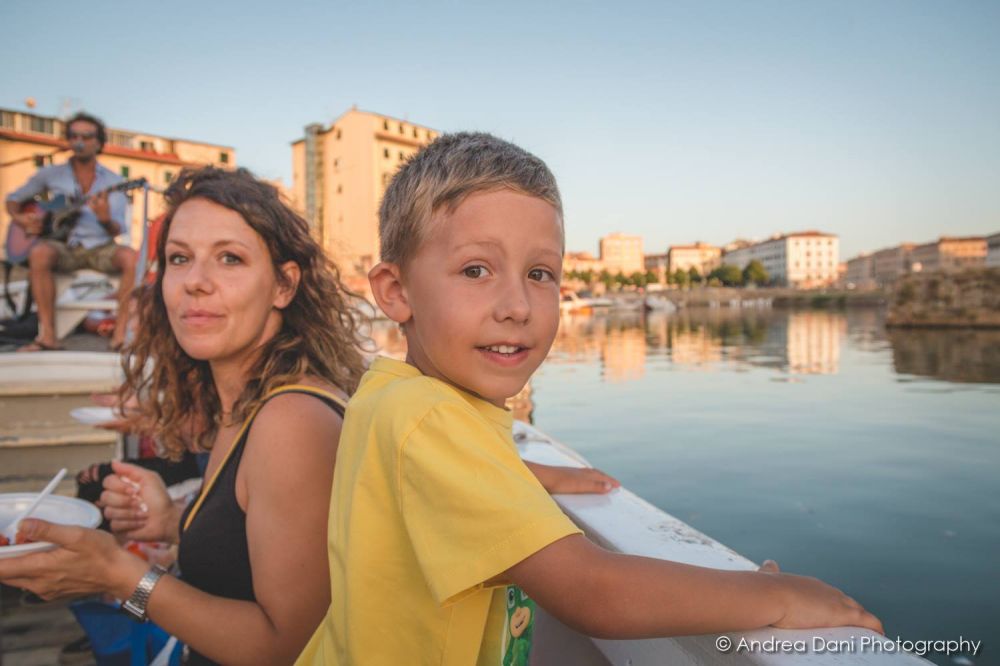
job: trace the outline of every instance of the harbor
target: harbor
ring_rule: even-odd
[[[776,559],[784,570],[826,579],[878,611],[890,637],[989,637],[1000,617],[975,610],[987,607],[998,592],[990,581],[1000,543],[994,480],[1000,464],[994,433],[999,431],[1000,331],[973,331],[952,347],[935,331],[885,329],[885,310],[867,307],[844,310],[734,307],[684,307],[673,313],[629,311],[564,316],[551,354],[513,409],[524,424],[514,430],[523,455],[541,462],[595,465],[622,480],[625,490],[607,499],[560,497],[560,504],[600,542],[625,552],[638,552],[710,566],[750,567],[766,558]],[[0,492],[39,487],[61,463],[81,467],[115,452],[114,434],[73,423],[68,410],[89,404],[89,392],[108,389],[116,376],[111,354],[82,352],[75,365],[91,368],[63,386],[64,395],[2,396],[0,406],[19,436],[0,445],[4,461]],[[6,666],[42,664],[57,651],[73,624],[65,604],[26,608],[7,590],[2,625]],[[695,663],[714,663],[708,641],[582,642],[555,624],[558,650],[571,642],[597,663],[654,663],[666,653],[696,654]],[[372,335],[383,353],[400,357],[405,343],[388,322],[376,322]],[[93,335],[70,338],[75,346],[95,345]],[[939,665],[964,663],[930,655]],[[55,363],[59,352],[43,355]]]

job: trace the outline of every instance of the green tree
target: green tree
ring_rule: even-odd
[[[688,284],[690,276],[687,272],[682,269],[678,268],[673,275],[673,284],[680,286],[684,286]]]
[[[647,283],[646,273],[639,271],[637,271],[632,273],[629,277],[629,282],[636,287],[641,288],[645,287]]]
[[[698,284],[702,282],[702,277],[700,273],[695,266],[691,266],[688,273],[691,284]]]
[[[628,278],[620,271],[613,277],[614,281],[620,288],[626,286],[628,283]]]
[[[744,268],[742,274],[743,284],[747,285],[752,284],[759,285],[763,285],[767,283],[769,279],[769,275],[763,265],[759,260],[754,259]]]
[[[714,278],[726,286],[738,286],[742,285],[743,279],[743,272],[737,266],[729,264],[723,264],[712,271],[709,275],[710,280]]]
[[[579,273],[579,277],[582,281],[588,285],[593,284],[595,276],[593,269],[587,269]]]
[[[659,282],[658,276],[656,272],[652,270],[647,270],[645,274],[645,282],[648,286],[648,284],[654,284]]]
[[[602,269],[598,277],[598,281],[604,284],[606,289],[610,289],[611,286],[614,280],[613,276],[606,269]]]

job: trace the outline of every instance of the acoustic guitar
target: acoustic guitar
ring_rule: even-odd
[[[41,233],[36,235],[29,234],[19,225],[11,221],[8,226],[5,244],[6,260],[13,265],[26,262],[31,249],[40,239],[45,238],[65,242],[69,237],[79,217],[81,211],[91,197],[104,193],[125,192],[144,186],[147,182],[144,177],[119,183],[82,197],[68,197],[62,194],[57,195],[48,200],[43,200],[36,196],[20,204],[20,212],[36,211],[43,216],[43,225]]]

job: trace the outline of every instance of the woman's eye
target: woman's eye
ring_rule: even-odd
[[[488,274],[486,268],[482,266],[470,266],[463,269],[463,274],[467,277],[474,279],[484,277]]]
[[[181,254],[175,254],[167,255],[167,263],[171,265],[181,265],[187,261],[187,257]]]
[[[554,281],[555,278],[552,272],[546,269],[536,268],[529,271],[528,278],[537,281]]]
[[[242,261],[239,257],[233,254],[227,253],[222,256],[222,262],[227,265],[235,265],[241,263]]]

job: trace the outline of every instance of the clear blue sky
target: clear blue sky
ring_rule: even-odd
[[[1000,3],[991,1],[721,2],[633,3],[384,3],[181,1],[155,3],[33,1],[0,3],[6,61],[0,72],[0,106],[22,110],[25,97],[35,97],[40,113],[59,114],[66,104],[99,114],[112,126],[233,145],[240,163],[264,176],[290,178],[290,143],[308,122],[329,122],[353,104],[444,130],[483,129],[517,142],[547,160],[559,179],[565,200],[568,249],[596,251],[598,236],[614,230],[644,235],[646,253],[693,240],[724,243],[736,237],[764,237],[774,232],[817,228],[841,235],[843,257],[904,241],[1000,231]]]

